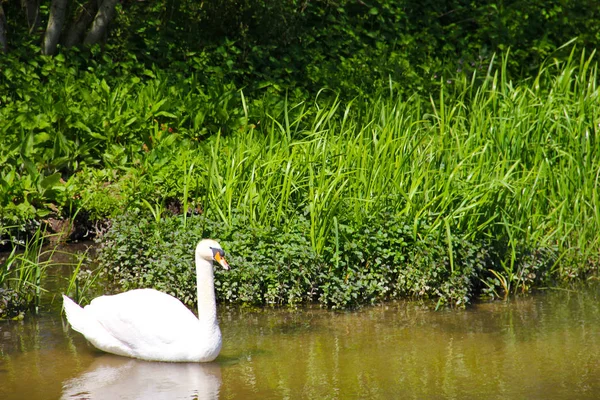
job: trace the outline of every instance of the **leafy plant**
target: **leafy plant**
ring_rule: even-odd
[[[280,304],[319,299],[324,303],[346,305],[355,301],[377,301],[397,293],[442,298],[449,303],[464,304],[483,285],[499,297],[570,276],[584,277],[595,272],[600,220],[597,191],[598,171],[598,107],[597,66],[593,55],[573,50],[563,61],[547,60],[530,80],[511,80],[511,52],[492,58],[487,66],[437,80],[430,96],[403,94],[390,79],[387,89],[349,100],[325,88],[309,101],[304,93],[288,92],[286,96],[270,87],[260,91],[237,91],[231,84],[205,83],[198,75],[184,76],[153,69],[125,78],[90,61],[93,73],[73,69],[69,58],[41,59],[22,67],[10,59],[1,84],[9,87],[0,114],[7,123],[1,127],[2,223],[21,228],[34,218],[86,215],[97,221],[129,212],[155,236],[152,247],[143,239],[133,243],[156,258],[172,252],[164,238],[193,226],[195,215],[202,214],[202,231],[214,226],[218,238],[234,235],[231,226],[248,236],[241,248],[260,247],[257,238],[272,244],[279,235],[294,243],[280,263],[298,256],[304,261],[287,272],[261,266],[226,288],[232,299]],[[410,243],[406,251],[393,251],[414,269],[371,274],[366,266],[380,261],[354,256],[349,243],[360,241],[368,249],[372,240],[384,246],[369,254]],[[159,283],[155,272],[126,259],[138,272],[122,276],[123,286]],[[524,260],[531,254],[543,254],[538,275]],[[162,269],[174,262],[184,283],[188,267],[166,256]],[[160,226],[173,215],[180,219],[165,232]],[[278,255],[275,247],[264,247],[265,261]],[[50,71],[65,77],[66,85],[47,78]],[[401,233],[386,225],[388,219],[402,225]],[[45,81],[49,96],[39,95],[40,82]],[[382,234],[366,229],[369,224],[385,228]],[[144,212],[152,209],[155,222],[147,222]],[[193,299],[193,291],[183,290],[183,298]],[[190,251],[188,247],[179,251],[182,261]],[[386,243],[391,231],[397,242]],[[576,262],[572,270],[561,265]]]
[[[77,255],[77,260],[70,277],[68,281],[68,285],[64,293],[70,296],[79,304],[83,305],[89,303],[92,299],[92,294],[97,290],[98,282],[103,275],[99,268],[91,269],[89,267],[90,262],[88,252],[86,251]]]
[[[16,243],[13,243],[12,251],[0,265],[0,319],[17,317],[30,309],[38,310],[41,294],[45,291],[41,285],[42,280],[55,248],[43,250],[44,232],[40,227],[34,235],[24,243],[21,252]]]

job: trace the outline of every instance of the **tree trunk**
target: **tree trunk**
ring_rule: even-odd
[[[65,14],[68,0],[52,0],[48,24],[44,38],[43,49],[43,53],[47,55],[51,55],[55,54],[60,37],[65,18]]]
[[[38,28],[40,23],[39,8],[39,0],[21,0],[22,7],[26,9],[26,14],[29,31],[30,34],[34,32]]]
[[[6,19],[4,11],[1,2],[0,5],[0,52],[5,53],[7,52],[7,47],[6,26]]]
[[[82,43],[83,37],[85,31],[93,20],[98,10],[98,0],[88,0],[83,6],[82,4],[78,17],[71,27],[65,40],[65,46],[68,47],[76,46]]]
[[[101,42],[101,41],[105,34],[108,26],[113,17],[116,4],[118,0],[104,0],[99,8],[90,30],[85,38],[84,43],[86,45],[92,45]]]

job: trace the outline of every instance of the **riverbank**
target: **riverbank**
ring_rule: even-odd
[[[597,191],[600,163],[597,64],[583,56],[543,66],[534,78],[513,83],[501,67],[443,84],[428,98],[389,91],[348,101],[324,94],[312,99],[272,94],[248,99],[241,90],[228,89],[213,96],[198,92],[190,80],[173,81],[159,76],[145,80],[127,79],[112,87],[98,80],[62,98],[61,129],[54,131],[39,118],[30,120],[37,128],[3,137],[3,235],[11,224],[27,230],[28,221],[85,221],[78,226],[96,227],[102,248],[99,261],[124,290],[149,285],[175,294],[190,305],[193,301],[193,278],[188,271],[194,242],[202,236],[213,236],[222,242],[237,267],[230,274],[217,274],[217,292],[220,302],[290,305],[316,301],[330,307],[342,308],[406,297],[432,299],[442,304],[463,306],[479,296],[503,297],[543,287],[583,281],[598,274],[600,242],[600,205]],[[29,111],[24,111],[25,100],[4,108],[8,126],[16,127],[34,110],[47,108],[52,97],[26,99]]]

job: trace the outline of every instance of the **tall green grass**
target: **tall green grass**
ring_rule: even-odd
[[[22,243],[22,247],[18,247],[17,243],[13,243],[12,250],[0,264],[0,302],[0,318],[12,317],[31,308],[37,313],[40,303],[41,295],[45,291],[41,284],[50,260],[56,249],[55,247],[48,250],[43,248],[45,232],[39,228],[32,237]]]
[[[52,241],[52,235],[47,233],[42,227],[38,227],[34,234],[26,240],[11,239],[11,251],[4,254],[0,261],[0,319],[7,318],[21,317],[28,311],[39,312],[42,296],[49,291],[61,290],[52,294],[54,298],[62,291],[82,303],[89,303],[91,294],[96,288],[97,281],[100,276],[99,271],[93,271],[89,269],[90,261],[87,250],[83,253],[72,253],[59,248],[60,244]],[[68,278],[63,278],[67,283],[52,284],[48,282],[49,275],[58,267],[69,267],[71,271]],[[77,260],[67,262],[65,258]]]
[[[240,216],[250,225],[274,227],[284,232],[299,213],[309,221],[305,233],[315,254],[322,256],[335,241],[335,258],[339,261],[342,244],[352,240],[347,229],[387,218],[405,222],[415,241],[428,234],[446,248],[450,273],[462,262],[454,252],[461,240],[495,246],[487,277],[481,277],[493,292],[499,286],[506,292],[525,290],[533,272],[523,266],[542,254],[551,254],[549,270],[565,280],[594,270],[600,249],[600,214],[598,188],[600,177],[600,106],[596,54],[573,53],[566,61],[549,61],[529,80],[512,81],[507,72],[508,54],[497,67],[439,82],[439,89],[428,98],[418,95],[408,96],[391,89],[374,96],[345,100],[322,91],[314,100],[270,94],[252,100],[228,86],[204,86],[195,76],[184,78],[155,73],[143,79],[102,80],[92,73],[79,73],[59,84],[54,80],[43,88],[52,95],[35,96],[41,86],[32,75],[22,98],[14,94],[0,113],[8,121],[0,129],[0,133],[9,145],[4,158],[12,169],[1,170],[0,183],[8,188],[3,199],[7,207],[23,197],[39,210],[56,200],[88,209],[91,215],[130,209],[146,210],[158,224],[175,199],[179,199],[185,229],[189,210],[201,213],[232,227]],[[18,191],[11,190],[20,175],[43,171],[33,184]],[[44,195],[33,199],[36,190]]]
[[[241,92],[233,98],[231,92],[215,93],[208,105],[198,104],[198,94],[165,87],[163,81],[153,81],[144,86],[130,105],[132,110],[150,102],[164,118],[169,118],[176,130],[172,132],[155,122],[145,151],[135,157],[117,181],[128,209],[149,210],[158,224],[173,197],[181,200],[185,229],[188,209],[204,213],[211,221],[218,220],[224,225],[240,227],[240,217],[249,228],[273,227],[279,232],[305,236],[318,258],[333,254],[331,265],[340,266],[353,236],[368,223],[389,227],[389,221],[401,221],[402,241],[406,232],[412,232],[411,244],[423,245],[433,238],[447,251],[442,269],[456,280],[465,264],[465,243],[480,245],[480,253],[490,254],[483,273],[477,271],[480,289],[499,296],[529,290],[533,284],[580,278],[596,271],[600,246],[600,207],[597,187],[600,179],[600,96],[596,56],[573,52],[565,62],[548,61],[530,80],[512,81],[506,70],[509,55],[504,56],[499,68],[490,67],[482,72],[439,82],[439,89],[428,98],[418,95],[406,96],[391,89],[376,96],[344,100],[323,92],[311,101],[289,97],[250,100]],[[309,222],[304,232],[286,232],[300,227],[296,222],[299,214]],[[206,128],[219,119],[228,122],[206,137]],[[348,275],[334,277],[344,284],[351,281]],[[186,107],[171,111],[178,100]],[[193,118],[183,111],[202,111]]]
[[[391,91],[374,98],[345,102],[335,99],[325,105],[321,102],[286,104],[283,112],[262,121],[258,129],[249,120],[241,132],[213,138],[204,144],[208,160],[195,162],[206,178],[208,211],[229,224],[234,214],[240,212],[256,223],[284,226],[289,213],[304,213],[310,217],[310,239],[314,249],[321,253],[328,237],[336,234],[336,221],[361,221],[371,214],[389,212],[407,217],[416,229],[423,217],[434,218],[430,230],[447,243],[452,266],[452,242],[455,237],[502,243],[507,249],[496,274],[518,284],[517,258],[523,247],[552,249],[572,262],[597,258],[600,241],[600,200],[598,193],[600,174],[600,91],[598,85],[598,66],[593,56],[572,54],[566,62],[548,62],[531,80],[512,82],[504,68],[441,83],[439,92],[428,99],[416,96],[406,98]]]
[[[68,284],[63,294],[70,296],[79,304],[87,304],[91,302],[92,296],[97,289],[98,282],[102,272],[97,269],[89,269],[89,259],[88,248],[85,252],[71,255],[76,257],[75,261],[69,265],[73,268],[68,280]]]

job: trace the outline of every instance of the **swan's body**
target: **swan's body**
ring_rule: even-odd
[[[199,243],[195,252],[198,299],[198,318],[177,299],[167,294],[151,289],[138,289],[111,296],[102,296],[95,299],[83,309],[63,294],[66,316],[73,329],[83,334],[96,348],[114,354],[153,361],[186,362],[209,362],[216,358],[221,348],[221,334],[217,320],[214,287],[213,260],[218,261],[226,270],[229,266],[223,257],[223,251],[217,242],[205,239]]]

